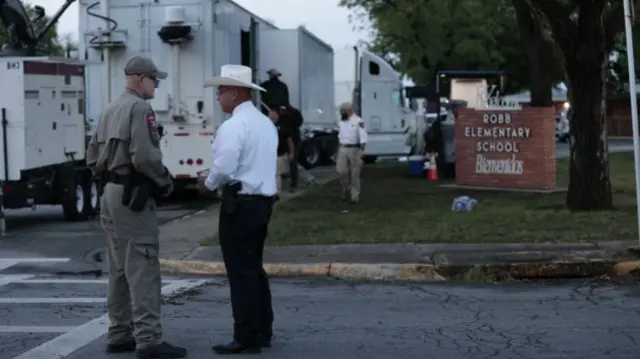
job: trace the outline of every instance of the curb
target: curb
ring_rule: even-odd
[[[347,263],[325,263],[307,264],[285,263],[265,263],[264,268],[268,276],[276,277],[326,277],[338,279],[353,279],[368,280],[391,281],[395,280],[404,281],[442,281],[447,280],[437,273],[433,265],[423,264],[406,264],[384,263],[371,264]],[[226,275],[224,263],[218,262],[160,259],[160,263],[162,272],[172,274],[222,275]]]
[[[474,275],[501,280],[510,278],[531,279],[574,278],[596,277],[608,274],[615,277],[627,277],[640,278],[640,260],[616,261],[559,261],[532,263],[498,264],[476,265],[446,265],[379,263],[372,264],[362,263],[319,263],[309,264],[287,263],[265,263],[264,268],[269,277],[324,277],[337,279],[358,280],[393,281],[430,281],[471,280]],[[225,276],[226,272],[224,262],[160,259],[161,271],[168,274]]]

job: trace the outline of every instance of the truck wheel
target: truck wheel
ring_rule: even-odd
[[[62,202],[63,212],[66,220],[71,221],[82,221],[87,219],[88,210],[87,206],[90,201],[88,200],[89,190],[89,186],[80,173],[69,174],[64,187],[67,191]]]
[[[87,194],[85,198],[86,203],[84,207],[87,212],[86,214],[88,218],[93,218],[99,214],[100,210],[100,201],[101,199],[99,193],[99,185],[98,181],[94,180],[89,180],[88,183]]]
[[[364,156],[363,158],[363,162],[366,164],[374,164],[377,160],[377,156]]]
[[[306,169],[310,169],[316,167],[320,164],[321,156],[320,147],[318,141],[315,139],[303,142],[300,151],[299,159],[299,163]]]

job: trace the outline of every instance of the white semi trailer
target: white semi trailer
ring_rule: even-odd
[[[337,144],[337,116],[334,101],[334,55],[332,47],[321,40],[302,26],[295,29],[268,29],[260,31],[260,62],[263,69],[277,68],[282,74],[281,80],[287,84],[290,96],[289,100],[291,105],[301,111],[304,119],[303,125],[301,130],[302,138],[299,161],[303,167],[309,168],[324,164],[332,163],[335,159]],[[260,80],[266,80],[267,74],[262,70]]]

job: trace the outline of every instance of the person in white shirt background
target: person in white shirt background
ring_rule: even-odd
[[[224,65],[221,70],[221,75],[205,82],[205,87],[218,87],[218,100],[223,111],[232,115],[218,129],[212,147],[213,158],[211,168],[207,176],[199,178],[200,191],[213,191],[222,188],[222,201],[219,224],[219,240],[229,283],[234,324],[233,340],[226,344],[214,345],[212,349],[219,354],[260,353],[262,349],[271,346],[273,314],[269,281],[263,266],[263,251],[276,193],[276,171],[278,138],[277,131],[271,119],[261,113],[252,102],[252,90],[266,91],[261,87],[252,83],[252,71],[249,67],[237,65]]]
[[[339,131],[338,135],[339,145],[336,162],[336,168],[340,178],[343,200],[349,200],[354,204],[358,202],[360,198],[360,175],[363,162],[363,157],[367,139],[367,135],[364,122],[360,117],[355,114],[351,103],[344,103],[339,107],[341,118],[339,125]]]

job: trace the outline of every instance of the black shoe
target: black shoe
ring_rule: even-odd
[[[264,348],[271,348],[272,344],[273,336],[266,336],[267,339],[263,339],[263,340],[261,343],[261,347]]]
[[[110,354],[114,354],[130,352],[134,352],[136,349],[136,343],[134,339],[128,341],[116,344],[107,344],[105,351],[106,353]]]
[[[185,348],[177,347],[165,342],[160,343],[160,344],[142,349],[136,350],[137,359],[164,359],[185,358],[187,355],[187,351]]]
[[[214,345],[212,348],[213,351],[219,354],[257,354],[262,352],[261,346],[247,346],[242,344],[235,341],[225,344]]]

